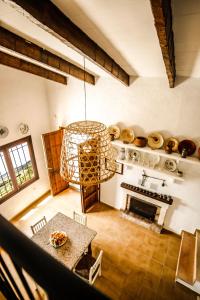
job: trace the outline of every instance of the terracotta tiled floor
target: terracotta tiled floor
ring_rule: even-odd
[[[174,234],[167,232],[159,235],[120,217],[120,212],[102,204],[95,206],[91,212],[87,214],[89,227],[97,231],[97,235],[92,244],[93,254],[97,255],[100,249],[104,250],[102,269],[102,276],[96,280],[95,286],[112,299],[129,300],[133,299],[136,300],[189,300],[196,299],[196,295],[189,290],[179,285],[174,283],[175,272],[180,242],[180,238]],[[48,220],[59,211],[67,215],[72,217],[73,210],[81,211],[79,192],[69,189],[54,198],[50,197],[36,206],[26,214],[19,219],[15,221],[15,224],[28,235],[31,235],[30,226],[42,216],[45,215]]]

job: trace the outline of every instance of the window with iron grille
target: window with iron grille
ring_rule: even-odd
[[[26,137],[0,147],[0,204],[18,192],[32,183],[39,178],[35,159],[32,142],[31,136]]]

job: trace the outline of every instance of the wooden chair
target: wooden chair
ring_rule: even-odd
[[[47,224],[46,218],[45,216],[33,225],[31,225],[31,229],[33,234],[37,233],[39,230]]]
[[[103,252],[103,250],[101,250],[97,258],[97,259],[88,254],[85,254],[77,264],[74,270],[75,273],[84,280],[88,282],[88,283],[92,285],[96,279],[98,275],[101,276],[101,267]]]
[[[87,216],[83,214],[80,214],[75,211],[73,213],[73,219],[77,222],[81,224],[86,226],[87,224]]]
[[[37,233],[40,229],[46,225],[47,223],[46,217],[45,216],[33,225],[31,225],[31,229],[33,234]],[[44,298],[40,295],[42,294],[41,291],[41,287],[39,287],[39,285],[35,282],[34,281],[35,287],[35,292],[37,293],[38,299],[42,299]]]

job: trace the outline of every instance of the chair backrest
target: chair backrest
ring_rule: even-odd
[[[46,295],[41,299],[80,299],[80,294],[82,299],[88,299],[109,300],[107,296],[104,295],[99,291],[79,278],[64,265],[26,236],[0,214],[0,299],[3,293],[3,299],[10,299],[14,300],[23,299],[39,299],[39,295],[36,296],[34,289],[35,287],[31,282],[30,276],[34,281],[46,291]],[[6,251],[10,258],[5,260],[5,256],[2,258],[2,247]]]
[[[94,264],[90,269],[89,274],[89,283],[92,284],[93,284],[96,279],[96,278],[99,274],[101,277],[101,267],[103,252],[103,250],[101,250],[97,258],[95,263]]]
[[[37,233],[39,230],[47,224],[46,218],[45,216],[33,225],[31,225],[31,229],[33,234]]]
[[[73,214],[73,219],[77,222],[81,224],[86,226],[87,224],[87,216],[83,214],[80,214],[74,211]]]

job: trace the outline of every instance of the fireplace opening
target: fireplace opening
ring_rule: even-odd
[[[155,205],[152,205],[148,203],[141,201],[136,198],[131,196],[130,198],[129,211],[130,211],[139,215],[152,221],[154,221],[156,216],[157,208]]]

